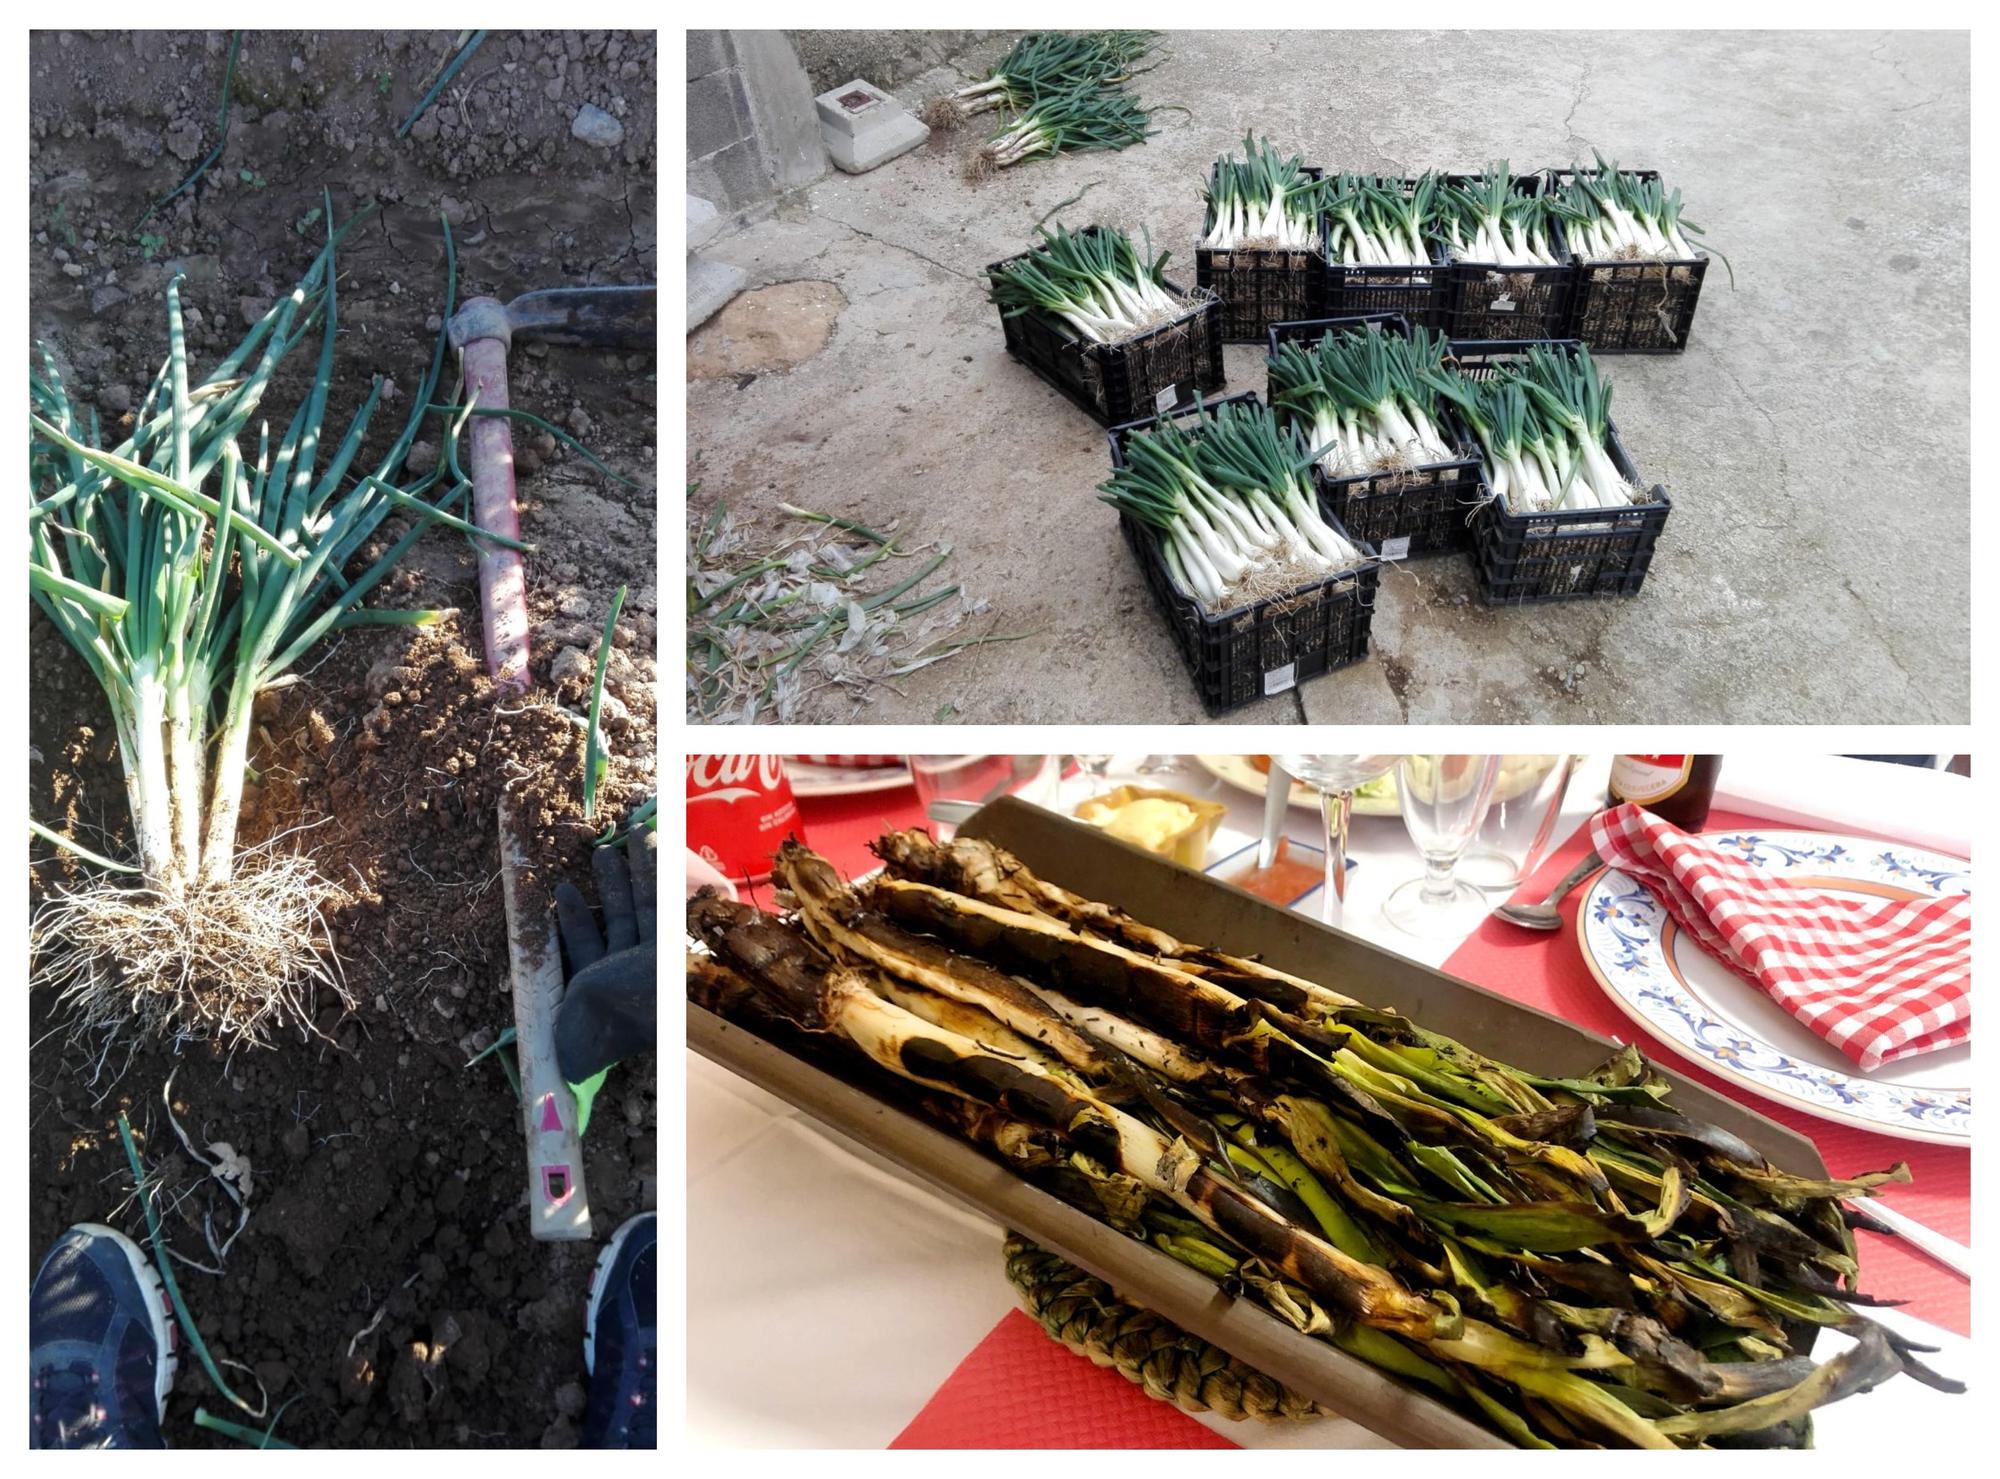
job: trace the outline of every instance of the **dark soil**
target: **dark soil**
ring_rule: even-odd
[[[67,1036],[46,991],[32,994],[31,1257],[73,1221],[106,1221],[144,1237],[115,1121],[128,1112],[176,1254],[206,1264],[234,1224],[231,1204],[174,1137],[161,1098],[170,1073],[173,1113],[197,1147],[225,1141],[255,1167],[250,1221],[217,1276],[177,1261],[176,1272],[200,1330],[237,1389],[290,1405],[278,1435],[301,1446],[556,1446],[573,1442],[583,1403],[583,1307],[594,1258],[613,1228],[655,1202],[656,1100],[651,1056],[613,1070],[584,1139],[594,1241],[538,1244],[527,1235],[524,1153],[515,1096],[494,1060],[463,1066],[512,1020],[495,808],[504,789],[528,829],[535,901],[566,876],[590,893],[589,838],[656,788],[655,369],[653,356],[516,345],[509,364],[513,404],[561,424],[640,489],[607,481],[550,438],[515,431],[537,686],[529,699],[496,700],[479,659],[476,564],[464,540],[431,532],[375,602],[460,612],[427,629],[359,628],[306,655],[295,686],[262,698],[240,842],[293,833],[348,895],[329,921],[356,1012],[322,992],[314,1035],[266,1052],[121,1046],[101,1061]],[[413,390],[428,363],[443,307],[442,209],[459,245],[459,298],[564,284],[654,281],[655,47],[652,33],[493,33],[406,141],[392,135],[458,41],[454,34],[248,33],[238,62],[227,150],[198,187],[133,230],[147,203],[174,188],[213,144],[227,33],[39,33],[31,40],[31,316],[77,395],[113,426],[136,405],[165,350],[164,285],[182,271],[193,372],[204,374],[318,250],[323,186],[341,222],[372,199],[381,209],[344,241],[334,412],[342,429],[375,374]],[[125,805],[104,700],[83,665],[38,614],[32,622],[30,807],[38,819],[116,856],[125,845]],[[593,823],[579,803],[588,663],[617,585],[630,586],[609,669],[605,725],[615,759]],[[174,1447],[232,1446],[191,1422],[195,1405],[231,1412],[187,1350],[166,1423]],[[586,101],[621,120],[625,140],[610,150],[571,138],[569,123]],[[300,362],[266,396],[273,419],[289,415],[308,367]],[[75,869],[38,846],[31,903]],[[363,460],[387,446],[411,408],[391,395]],[[412,461],[438,455],[434,421]]]

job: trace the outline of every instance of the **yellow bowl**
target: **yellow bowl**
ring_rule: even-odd
[[[1175,791],[1123,785],[1114,790],[1086,800],[1075,809],[1075,816],[1113,835],[1187,867],[1199,869],[1204,865],[1210,842],[1227,809],[1219,803],[1198,799]]]

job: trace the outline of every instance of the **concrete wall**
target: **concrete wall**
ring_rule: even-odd
[[[780,194],[819,179],[828,166],[813,103],[815,92],[785,33],[777,31],[687,31],[687,192],[710,201],[726,216],[753,213]]]
[[[901,83],[951,59],[984,39],[1008,33],[989,30],[796,30],[788,33],[816,95],[859,77],[891,93]],[[899,98],[914,112],[922,99]]]

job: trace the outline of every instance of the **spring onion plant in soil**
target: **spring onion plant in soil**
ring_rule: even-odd
[[[1212,612],[1221,612],[1263,597],[1283,593],[1359,564],[1364,556],[1337,526],[1322,517],[1307,468],[1325,449],[1305,450],[1294,431],[1280,428],[1269,405],[1226,402],[1185,419],[1164,420],[1127,438],[1123,466],[1099,487],[1100,498],[1152,528],[1174,585]]]
[[[1451,437],[1440,424],[1435,378],[1445,374],[1446,341],[1420,326],[1408,338],[1363,330],[1329,331],[1313,344],[1287,340],[1268,362],[1269,398],[1282,417],[1297,421],[1310,445],[1326,448],[1318,463],[1330,477],[1354,476],[1445,462],[1455,457]]]
[[[1123,230],[1097,225],[1073,234],[1058,224],[1053,231],[1041,231],[1041,244],[990,273],[989,297],[1009,317],[1040,311],[1057,317],[1090,343],[1117,344],[1188,313],[1198,306],[1171,289],[1163,279],[1168,252],[1153,258],[1141,254]]]
[[[1550,198],[1529,193],[1529,188],[1516,182],[1504,160],[1463,184],[1443,184],[1436,193],[1436,230],[1455,260],[1514,267],[1560,264],[1556,251],[1559,240],[1551,225],[1556,216]]]
[[[1513,513],[1612,508],[1649,501],[1651,493],[1626,479],[1611,459],[1608,438],[1611,389],[1586,347],[1569,350],[1534,344],[1520,360],[1502,365],[1490,379],[1473,381],[1453,373],[1425,372],[1426,383],[1456,405],[1479,442],[1488,489]]]
[[[294,289],[262,315],[236,350],[199,378],[187,358],[179,278],[166,288],[167,354],[124,439],[108,446],[95,414],[73,404],[53,354],[44,347],[31,385],[29,546],[31,596],[94,674],[109,703],[125,779],[133,860],[93,882],[52,892],[33,930],[37,981],[54,987],[84,1032],[220,1038],[265,1045],[287,1023],[309,1031],[314,987],[346,993],[320,915],[337,893],[301,849],[281,838],[245,856],[236,838],[258,696],[284,686],[297,661],[331,632],[363,623],[425,623],[438,613],[371,608],[363,602],[431,524],[473,531],[449,510],[469,489],[439,471],[403,487],[396,480],[442,370],[445,340],[441,332],[406,425],[372,468],[358,459],[385,389],[378,378],[343,431],[327,419],[339,318],[336,244],[361,216],[335,232],[327,202],[328,241]],[[313,346],[317,366],[302,402],[274,421],[261,414],[264,395],[285,356],[302,343]],[[351,567],[388,517],[413,514],[412,527],[361,568]],[[456,276],[447,228],[446,318]]]
[[[705,512],[692,501],[698,485],[688,490],[687,715],[690,721],[727,723],[790,722],[824,695],[864,706],[875,688],[972,647],[1027,636],[966,629],[990,609],[955,582],[931,584],[952,553],[949,543],[920,541],[890,525],[882,529],[781,503],[779,511],[802,527],[773,540],[719,501]]]
[[[876,844],[885,871],[866,884],[845,884],[823,859],[788,841],[773,876],[795,913],[783,919],[707,894],[688,901],[690,1000],[925,1114],[1028,1179],[1406,1385],[1525,1447],[1799,1446],[1810,1442],[1812,1410],[1904,1374],[1947,1392],[1964,1387],[1924,1366],[1921,1347],[1866,1317],[1851,1214],[1841,1204],[1910,1178],[1906,1166],[1838,1180],[1787,1174],[1733,1133],[1677,1112],[1667,1082],[1629,1045],[1588,1074],[1562,1079],[1511,1065],[1365,1001],[1366,983],[1313,981],[1188,941],[1045,882],[991,844],[903,831]],[[1817,1364],[1808,1353],[1820,1329],[1851,1337],[1852,1347]]]
[[[1322,195],[1328,215],[1328,259],[1349,266],[1429,265],[1432,259],[1427,233],[1431,230],[1440,180],[1436,173],[1427,173],[1413,181],[1346,174],[1328,177]]]
[[[1295,155],[1281,159],[1267,139],[1255,140],[1245,134],[1242,161],[1228,156],[1216,160],[1204,197],[1208,213],[1200,246],[1217,250],[1256,249],[1319,250],[1318,219],[1324,197],[1322,182],[1306,175],[1303,160]]]
[[[1032,32],[1017,41],[990,74],[954,92],[933,97],[923,109],[923,120],[933,129],[944,133],[956,129],[973,114],[998,108],[1023,113],[1043,98],[1079,90],[1117,87],[1131,78],[1152,50],[1158,33],[1142,31]]]

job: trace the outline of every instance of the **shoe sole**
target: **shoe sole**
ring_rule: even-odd
[[[173,1311],[163,1281],[142,1250],[129,1238],[117,1230],[101,1224],[81,1223],[75,1229],[114,1245],[124,1257],[145,1294],[147,1310],[156,1348],[156,1403],[159,1420],[163,1421],[165,1401],[173,1385],[178,1368]]]
[[[640,1212],[619,1227],[597,1261],[593,1274],[587,1302],[586,1336],[584,1350],[587,1373],[594,1375],[595,1342],[597,1319],[605,1283],[629,1236],[641,1222],[656,1214]]]

